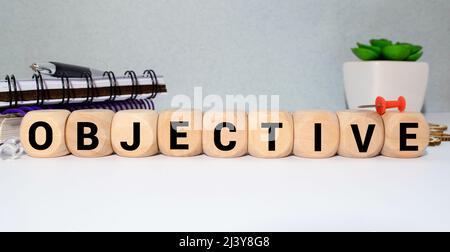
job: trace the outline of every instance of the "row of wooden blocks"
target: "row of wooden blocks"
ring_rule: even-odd
[[[382,116],[372,111],[342,111],[337,113],[326,111],[298,111],[294,113],[276,111],[236,112],[202,112],[194,110],[170,110],[159,113],[147,110],[132,110],[115,113],[108,110],[82,110],[71,113],[64,110],[43,110],[30,112],[24,117],[21,127],[21,140],[25,150],[30,156],[43,158],[64,156],[70,153],[80,157],[103,157],[114,153],[126,157],[146,157],[160,153],[170,156],[184,157],[205,154],[214,157],[239,157],[247,154],[263,158],[279,158],[291,155],[310,158],[328,158],[337,154],[346,157],[367,158],[376,156],[380,154],[391,157],[404,158],[420,157],[428,145],[429,135],[428,124],[421,113],[407,113],[389,112]]]

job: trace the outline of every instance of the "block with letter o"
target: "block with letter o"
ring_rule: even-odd
[[[22,145],[26,153],[31,157],[48,158],[60,157],[69,154],[69,150],[66,146],[65,132],[66,128],[66,122],[70,114],[70,112],[66,110],[40,110],[36,111],[31,111],[25,115],[22,121],[20,129],[20,136]]]

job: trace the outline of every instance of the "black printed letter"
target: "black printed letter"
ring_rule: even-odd
[[[137,149],[140,145],[140,124],[139,122],[135,122],[134,124],[133,122],[133,144],[129,146],[127,142],[122,142],[120,143],[122,148],[125,150],[129,151],[133,151]]]
[[[407,134],[407,129],[410,128],[417,128],[419,127],[418,123],[400,123],[400,151],[418,151],[418,146],[408,146],[407,143],[407,139],[416,139],[416,134]]]
[[[99,139],[96,137],[97,131],[98,133],[98,128],[94,123],[86,122],[78,122],[77,125],[77,149],[80,150],[93,150],[98,147],[99,143]],[[87,145],[84,142],[85,139],[91,139],[91,144]],[[90,133],[84,133],[85,128],[89,128],[90,129]]]
[[[177,132],[177,128],[180,127],[187,127],[189,126],[189,122],[185,121],[181,121],[179,122],[171,122],[170,134],[170,149],[173,150],[187,150],[189,149],[189,145],[185,144],[178,144],[177,141],[178,138],[185,138],[187,137],[187,133],[185,132]]]
[[[268,147],[269,151],[275,151],[276,149],[276,143],[275,139],[276,135],[276,131],[275,133],[276,128],[283,128],[283,124],[281,123],[263,123],[261,124],[262,128],[268,128],[269,138]]]
[[[320,123],[316,123],[315,126],[315,151],[318,152],[322,151],[321,145],[322,141],[322,133],[321,128],[322,130],[322,124]]]
[[[363,143],[361,137],[358,126],[359,125],[353,124],[351,126],[359,152],[363,153],[367,152],[370,144],[373,133],[374,133],[375,125],[373,124],[368,125],[368,129],[366,134],[364,142]]]
[[[47,122],[40,121],[38,122],[33,123],[29,129],[29,142],[32,147],[37,150],[44,150],[48,149],[51,145],[53,140],[53,131],[51,127]],[[36,131],[38,127],[42,127],[45,129],[46,135],[46,136],[44,144],[40,145],[36,142]]]
[[[226,151],[230,151],[235,148],[236,145],[236,141],[230,141],[228,145],[223,145],[221,141],[221,132],[223,128],[228,128],[230,132],[236,132],[236,129],[234,124],[228,122],[224,122],[217,125],[214,131],[214,142],[216,146],[219,150]]]

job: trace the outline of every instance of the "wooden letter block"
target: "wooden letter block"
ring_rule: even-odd
[[[405,113],[393,112],[388,112],[382,116],[385,127],[385,139],[384,146],[382,150],[382,155],[397,158],[413,158],[422,156],[428,145],[429,139],[429,127],[427,121],[421,113],[403,112]]]
[[[90,109],[86,110],[81,110],[73,112],[68,119],[66,127],[66,141],[68,148],[73,155],[80,157],[101,157],[111,155],[113,151],[111,143],[111,126],[114,115],[114,112],[110,110],[94,109]]]
[[[248,116],[249,132],[248,130],[249,137],[248,146],[249,154],[255,157],[266,158],[280,158],[288,156],[292,153],[293,147],[293,121],[292,116],[289,112],[271,111],[258,111],[254,112],[250,112]]]
[[[206,155],[213,157],[225,158],[240,157],[247,154],[247,145],[248,141],[247,126],[247,116],[245,112],[206,112],[203,117],[203,150]]]
[[[384,125],[380,115],[373,111],[368,111],[364,110],[358,111],[342,111],[337,113],[340,125],[340,142],[338,152],[338,154],[345,157],[358,158],[367,158],[379,155],[383,146],[384,140]]]
[[[161,113],[158,120],[158,142],[161,153],[168,156],[181,157],[185,157],[194,156],[202,154],[202,112],[195,110],[169,110]]]
[[[39,158],[50,158],[63,156],[69,154],[69,151],[66,146],[65,134],[66,126],[66,122],[70,114],[70,112],[66,110],[41,110],[37,111],[32,111],[26,114],[22,121],[20,129],[20,138],[24,149],[29,156]]]
[[[294,122],[294,153],[296,156],[310,158],[328,158],[336,155],[339,145],[339,137],[340,132],[339,127],[339,122],[336,113],[325,111],[298,111],[293,114]]]
[[[157,112],[150,110],[127,110],[116,113],[113,119],[111,130],[111,139],[114,152],[119,155],[125,157],[137,158],[138,157],[146,157],[154,155],[158,153],[157,134],[157,126],[158,116]]]

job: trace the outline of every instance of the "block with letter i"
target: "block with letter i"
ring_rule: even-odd
[[[94,109],[90,109],[86,110],[81,110],[73,112],[68,118],[66,128],[66,140],[69,151],[74,155],[80,157],[101,157],[111,155],[113,152],[111,141],[111,126],[114,115],[114,112],[110,110]]]
[[[70,114],[70,112],[66,110],[40,110],[38,111],[32,111],[26,114],[22,121],[20,129],[20,136],[22,145],[27,154],[32,157],[41,158],[51,158],[63,156],[69,154],[69,151],[66,146],[65,132],[66,128],[66,122]]]
[[[248,151],[251,156],[262,158],[280,158],[288,156],[292,153],[293,147],[293,121],[292,116],[289,112],[277,111],[256,111],[248,113]]]
[[[382,117],[385,127],[385,137],[384,146],[382,150],[382,155],[397,158],[413,158],[422,156],[429,143],[429,127],[427,121],[421,113],[407,112],[402,113],[396,112],[386,112]]]
[[[230,111],[226,112],[218,112],[212,111],[210,112],[206,112],[203,116],[203,152],[207,155],[213,157],[225,158],[240,157],[247,154],[247,145],[248,141],[247,126],[247,116],[245,112]]]
[[[338,154],[345,157],[358,158],[370,158],[379,155],[384,143],[384,126],[383,121],[380,115],[373,111],[364,111],[350,110],[348,111],[341,111],[337,113],[340,125],[340,141],[338,150]]]
[[[202,120],[203,116],[201,111],[195,110],[168,110],[160,113],[158,121],[158,144],[161,153],[168,156],[181,157],[187,157],[200,155],[203,151],[202,146],[202,132],[203,122]]]
[[[152,110],[127,110],[118,112],[115,115],[112,122],[111,133],[111,139],[114,152],[119,155],[125,157],[145,157],[152,156],[158,153],[157,132],[158,113]]]
[[[328,158],[336,155],[339,145],[340,132],[339,129],[339,122],[336,113],[327,111],[298,111],[293,114],[294,124],[294,153],[296,156],[310,158]]]

